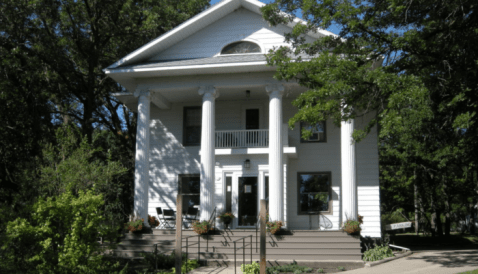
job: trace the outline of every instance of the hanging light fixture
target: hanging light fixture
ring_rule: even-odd
[[[244,161],[244,167],[245,169],[249,169],[250,167],[250,161],[251,160],[247,159]]]
[[[250,92],[251,94],[250,90],[246,90],[246,98],[250,98]]]

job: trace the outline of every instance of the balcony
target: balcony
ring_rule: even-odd
[[[269,129],[257,129],[255,130],[231,130],[215,131],[215,147],[219,149],[222,148],[267,148],[269,145]],[[288,129],[287,124],[284,124],[282,131],[283,145],[288,147]]]

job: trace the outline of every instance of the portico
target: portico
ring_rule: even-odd
[[[289,31],[298,22],[272,27],[263,21],[260,10],[263,3],[253,0],[225,0],[111,65],[105,72],[129,91],[114,94],[123,105],[138,114],[136,142],[134,215],[147,219],[147,215],[156,215],[156,207],[175,210],[176,195],[183,194],[183,210],[193,207],[199,209],[201,220],[209,220],[213,211],[221,213],[227,210],[237,216],[232,227],[250,227],[257,216],[259,199],[268,199],[270,220],[283,221],[289,229],[339,230],[344,221],[362,215],[364,219],[362,234],[374,237],[380,237],[380,212],[377,135],[374,128],[363,142],[355,144],[351,137],[354,129],[362,128],[372,118],[373,114],[354,120],[344,121],[337,127],[331,119],[311,124],[301,122],[294,125],[294,129],[289,128],[288,121],[298,111],[291,103],[306,90],[297,83],[276,80],[274,76],[276,67],[268,66],[265,54],[274,47],[286,45],[284,33]],[[319,29],[305,38],[311,41],[333,34]],[[313,135],[304,139],[300,134],[304,129],[311,130]],[[306,62],[308,57],[304,56],[301,61]]]

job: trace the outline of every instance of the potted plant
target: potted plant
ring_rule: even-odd
[[[217,217],[224,223],[226,229],[227,229],[229,225],[235,217],[232,212],[226,212],[222,214]]]
[[[200,235],[208,234],[209,230],[212,230],[212,226],[210,222],[208,221],[197,221],[192,223],[193,231]]]
[[[140,232],[143,230],[144,224],[144,220],[142,217],[141,219],[137,218],[133,218],[131,221],[124,224],[125,229],[129,230],[131,232]]]
[[[343,224],[343,230],[349,234],[353,235],[357,235],[360,234],[361,228],[360,226],[363,222],[363,216],[358,215],[358,220],[351,219],[347,219]]]
[[[151,228],[153,229],[157,227],[158,225],[159,227],[160,222],[157,220],[155,216],[152,216],[148,215],[148,222]]]
[[[271,233],[271,234],[275,234],[280,231],[280,230],[283,225],[282,221],[271,221],[266,223],[267,231]]]

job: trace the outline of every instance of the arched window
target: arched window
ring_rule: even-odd
[[[260,46],[254,43],[245,41],[238,41],[240,42],[235,42],[225,46],[221,52],[221,55],[234,54],[255,53],[261,53],[261,49]]]

